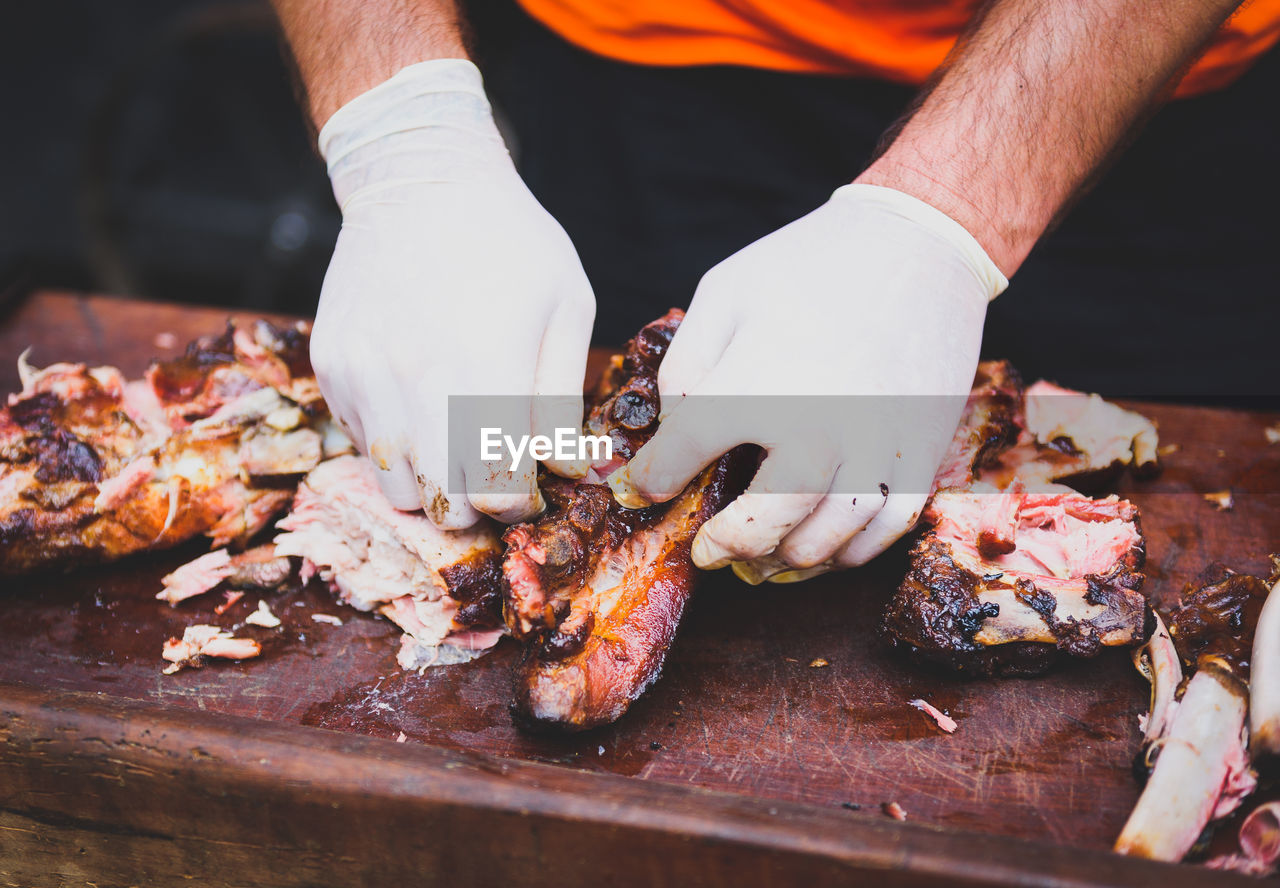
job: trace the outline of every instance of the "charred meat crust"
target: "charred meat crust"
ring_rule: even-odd
[[[1168,620],[1169,632],[1188,671],[1193,672],[1215,662],[1233,672],[1240,681],[1249,682],[1254,631],[1263,606],[1277,577],[1273,576],[1270,583],[1255,576],[1237,573],[1220,562],[1213,562],[1183,588],[1178,607],[1170,612]]]
[[[628,462],[656,429],[660,404],[657,380],[659,366],[684,315],[680,309],[673,309],[661,318],[643,327],[627,345],[622,355],[615,355],[588,401],[588,414],[585,424],[587,433],[593,435],[607,435],[613,440],[615,461]]]
[[[1121,627],[1140,626],[1141,639],[1148,637],[1154,625],[1152,612],[1141,595],[1143,550],[1137,547],[1104,576],[1085,576],[1087,603],[1104,607],[1099,615],[1086,621],[1056,617],[1057,598],[1022,578],[1011,583],[998,573],[982,577],[956,563],[949,544],[929,531],[911,549],[909,571],[886,609],[880,632],[890,646],[961,673],[976,676],[1032,676],[1046,671],[1064,653],[1079,657],[1095,656],[1102,647],[1101,637]],[[1057,643],[1025,642],[985,645],[974,639],[985,621],[1000,616],[1000,604],[982,600],[982,593],[999,589],[1012,590],[1015,598],[1038,613]]]
[[[440,569],[440,576],[446,582],[448,595],[459,604],[453,619],[458,628],[485,629],[501,627],[503,620],[503,595],[502,556],[498,550],[485,549],[474,552],[458,562]]]
[[[658,678],[697,576],[689,550],[698,529],[743,489],[757,461],[749,448],[740,448],[723,457],[685,490],[656,525],[622,543],[642,544],[645,534],[659,541],[659,551],[629,569],[615,590],[604,590],[609,603],[594,601],[590,610],[578,611],[581,602],[575,601],[569,616],[557,629],[529,646],[516,672],[514,717],[521,726],[532,730],[579,731],[614,722]],[[580,612],[587,615],[569,634],[564,631]]]
[[[1019,419],[1023,383],[1016,369],[1007,361],[993,361],[980,365],[976,379],[976,386],[981,393],[980,402],[981,419],[975,423],[971,417],[970,427],[974,430],[969,440],[972,447],[971,468],[975,472],[991,467],[1003,451],[1016,442],[1021,426]]]
[[[890,646],[915,653],[927,660],[945,665],[957,670],[979,674],[1004,673],[991,661],[993,652],[974,642],[974,636],[985,619],[999,615],[999,604],[979,602],[977,592],[981,578],[957,565],[951,557],[950,546],[928,532],[912,547],[908,572],[894,597],[890,600],[883,619],[882,632]]]
[[[324,412],[306,357],[306,334],[261,323],[229,327],[223,335],[194,342],[182,358],[152,365],[147,378],[160,384],[126,383],[117,370],[61,363],[40,371],[25,369],[24,387],[0,413],[0,573],[26,572],[44,567],[110,561],[140,550],[164,548],[206,532],[219,544],[243,544],[288,503],[296,478],[242,478],[232,465],[243,434],[258,433],[262,417],[238,417],[192,426],[188,422],[210,416],[230,400],[271,387],[305,412],[317,416]],[[196,402],[164,401],[193,391]]]
[[[542,637],[566,617],[571,600],[587,582],[604,553],[615,550],[628,536],[652,528],[669,509],[665,504],[630,511],[617,504],[606,486],[545,476],[540,480],[548,509],[536,523],[515,526],[505,533],[510,590],[505,603],[505,620],[513,636],[521,640]]]
[[[981,363],[962,420],[934,483],[935,491],[924,518],[935,527],[922,534],[911,551],[909,572],[886,608],[881,630],[889,645],[955,670],[980,675],[1027,675],[1045,671],[1062,652],[1077,657],[1093,656],[1104,646],[1141,642],[1154,630],[1154,615],[1140,592],[1145,545],[1136,506],[1116,499],[1092,500],[1057,483],[1070,476],[1075,486],[1119,470],[1130,463],[1111,461],[1105,435],[1095,448],[1104,454],[1099,460],[1064,433],[1040,442],[1029,430],[1029,391],[1039,388],[1079,395],[1044,383],[1026,388],[1008,362]],[[1086,403],[1071,398],[1064,406],[1089,405],[1088,418],[1097,414],[1095,403],[1130,420],[1140,436],[1151,423],[1089,395]],[[1069,413],[1057,415],[1060,429],[1092,429]],[[1056,415],[1039,403],[1037,416],[1041,426]],[[1143,457],[1154,457],[1153,431],[1144,440]],[[1083,527],[1095,521],[1104,522],[1098,534]],[[1064,517],[1054,518],[1048,509],[1062,507]],[[1139,460],[1135,438],[1130,462]]]
[[[515,676],[517,720],[527,727],[577,731],[616,720],[659,674],[697,573],[689,556],[692,539],[703,523],[741,491],[756,460],[748,447],[723,456],[671,502],[638,509],[622,508],[605,484],[544,476],[540,481],[548,509],[536,522],[511,527],[506,534],[504,618],[512,635],[526,642],[525,654]],[[676,309],[639,331],[621,356],[615,357],[592,396],[585,426],[590,435],[608,435],[614,442],[614,460],[607,466],[595,466],[598,479],[632,458],[658,427],[657,368],[684,314]]]
[[[935,484],[937,488],[962,487],[973,482],[975,474],[995,466],[1001,454],[1016,443],[1024,423],[1022,417],[1023,382],[1017,372],[1008,361],[988,361],[980,364],[957,433],[949,447]]]

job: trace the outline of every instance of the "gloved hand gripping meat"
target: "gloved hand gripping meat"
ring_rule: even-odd
[[[523,471],[495,490],[493,466],[448,446],[449,398],[497,395],[529,400],[530,408],[504,426],[515,438],[575,426],[582,420],[582,385],[594,312],[592,292],[572,242],[521,181],[496,126],[475,64],[460,58],[438,58],[411,65],[341,107],[323,126],[318,139],[344,219],[318,305],[312,349],[317,376],[329,407],[376,466],[375,478],[393,507],[404,510],[422,509],[440,529],[468,529],[485,513],[505,523],[530,518],[541,510],[534,471]],[[581,478],[577,465],[548,461],[552,471]]]

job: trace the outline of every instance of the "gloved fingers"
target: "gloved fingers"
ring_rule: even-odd
[[[784,569],[770,574],[767,582],[779,583],[803,582],[833,571],[837,571],[841,568],[830,562],[824,562],[810,567],[791,569]],[[755,564],[755,562],[745,562],[741,564],[733,564],[733,573],[745,579],[745,573],[750,569],[747,564]],[[752,582],[748,580],[754,587],[764,580],[756,580]]]
[[[681,399],[699,386],[720,360],[733,337],[734,329],[730,313],[713,305],[717,300],[713,291],[705,289],[705,282],[699,288],[659,367],[658,383],[663,415],[670,413]]]
[[[313,331],[310,344],[310,358],[318,386],[332,416],[358,450],[362,453],[368,454],[368,443],[363,423],[357,410],[347,409],[346,405],[361,403],[347,384],[350,375],[337,372],[333,366],[333,347],[322,344],[317,333]]]
[[[526,455],[519,460],[514,471],[506,460],[492,461],[469,459],[465,462],[467,501],[473,509],[505,524],[513,524],[533,518],[545,509],[545,502],[537,484],[537,462]]]
[[[563,300],[555,308],[542,337],[534,377],[534,395],[531,419],[533,434],[546,436],[555,441],[558,428],[572,430],[574,435],[580,435],[584,416],[583,392],[587,359],[594,316],[594,302],[584,280],[582,286],[588,290],[585,298]],[[575,456],[568,459],[551,458],[542,462],[548,470],[565,478],[580,479],[588,473],[590,460],[585,455],[581,458]]]
[[[829,560],[844,548],[851,539],[875,519],[886,505],[887,495],[877,488],[858,493],[834,492],[827,494],[810,515],[782,540],[774,553],[775,558],[788,568],[801,569],[813,567]],[[848,490],[838,481],[834,486],[836,490]]]
[[[607,481],[619,503],[629,508],[636,508],[649,503],[666,502],[675,496],[708,465],[732,448],[749,440],[738,422],[721,410],[713,411],[700,409],[696,401],[685,400],[680,402],[661,423],[651,439],[643,445],[627,465],[612,474]]]
[[[835,561],[839,567],[855,567],[866,563],[886,549],[914,527],[927,502],[928,494],[920,492],[895,494],[891,492],[887,498],[883,509],[862,531],[855,535],[836,557]]]
[[[787,532],[806,517],[823,495],[810,493],[756,493],[746,492],[704,525],[694,539],[691,552],[694,564],[701,569],[717,569],[733,562],[761,557],[772,551]]]
[[[461,530],[471,527],[481,518],[481,514],[471,504],[468,498],[463,474],[460,468],[454,471],[451,479],[447,458],[437,449],[425,449],[417,452],[412,461],[414,470],[418,500],[416,508],[421,508],[431,522],[441,530]]]
[[[486,418],[479,421],[484,436],[472,437],[477,418],[456,416],[463,410],[455,410],[453,419],[465,427],[461,436],[451,433],[451,470],[463,477],[462,482],[450,475],[450,491],[466,490],[464,500],[473,509],[508,524],[526,520],[540,513],[545,506],[537,484],[538,456],[545,455],[529,430],[533,399],[526,395],[476,399]],[[479,441],[485,441],[485,446],[475,446]]]
[[[692,559],[699,568],[715,569],[736,561],[745,561],[772,553],[783,538],[805,519],[824,498],[836,471],[834,460],[815,461],[816,454],[798,441],[769,452],[746,491],[702,526],[692,544]]]
[[[399,445],[387,438],[375,436],[369,446],[368,455],[376,470],[375,475],[381,490],[388,501],[394,508],[404,511],[415,511],[421,507],[421,502],[418,485],[413,467],[408,456]]]
[[[490,491],[468,494],[469,505],[475,510],[507,525],[519,523],[533,519],[545,510],[545,501],[535,483],[530,491],[523,493],[509,493]]]
[[[338,414],[333,412],[334,419],[342,430],[351,441],[354,447],[362,454],[368,454],[367,442],[363,426],[358,415],[353,413],[348,416]]]

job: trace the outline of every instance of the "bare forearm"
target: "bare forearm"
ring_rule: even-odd
[[[305,92],[309,113],[318,130],[341,105],[385,80],[407,65],[434,58],[468,58],[461,34],[459,15],[453,0],[271,0],[294,57]]]
[[[1085,183],[1136,120],[1168,93],[1173,81],[1238,4],[1238,0],[995,0],[955,53],[938,83],[887,150],[856,181],[897,188],[936,206],[968,228],[1006,275],[1012,275],[1060,210]]]

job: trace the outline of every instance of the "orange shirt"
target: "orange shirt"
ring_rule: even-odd
[[[635,63],[670,66],[728,64],[787,71],[875,77],[919,85],[938,66],[982,0],[518,0],[528,12],[570,42],[604,56]],[[1280,0],[1249,0],[1226,24],[1177,87],[1179,97],[1202,93],[1227,85],[1280,38]]]

